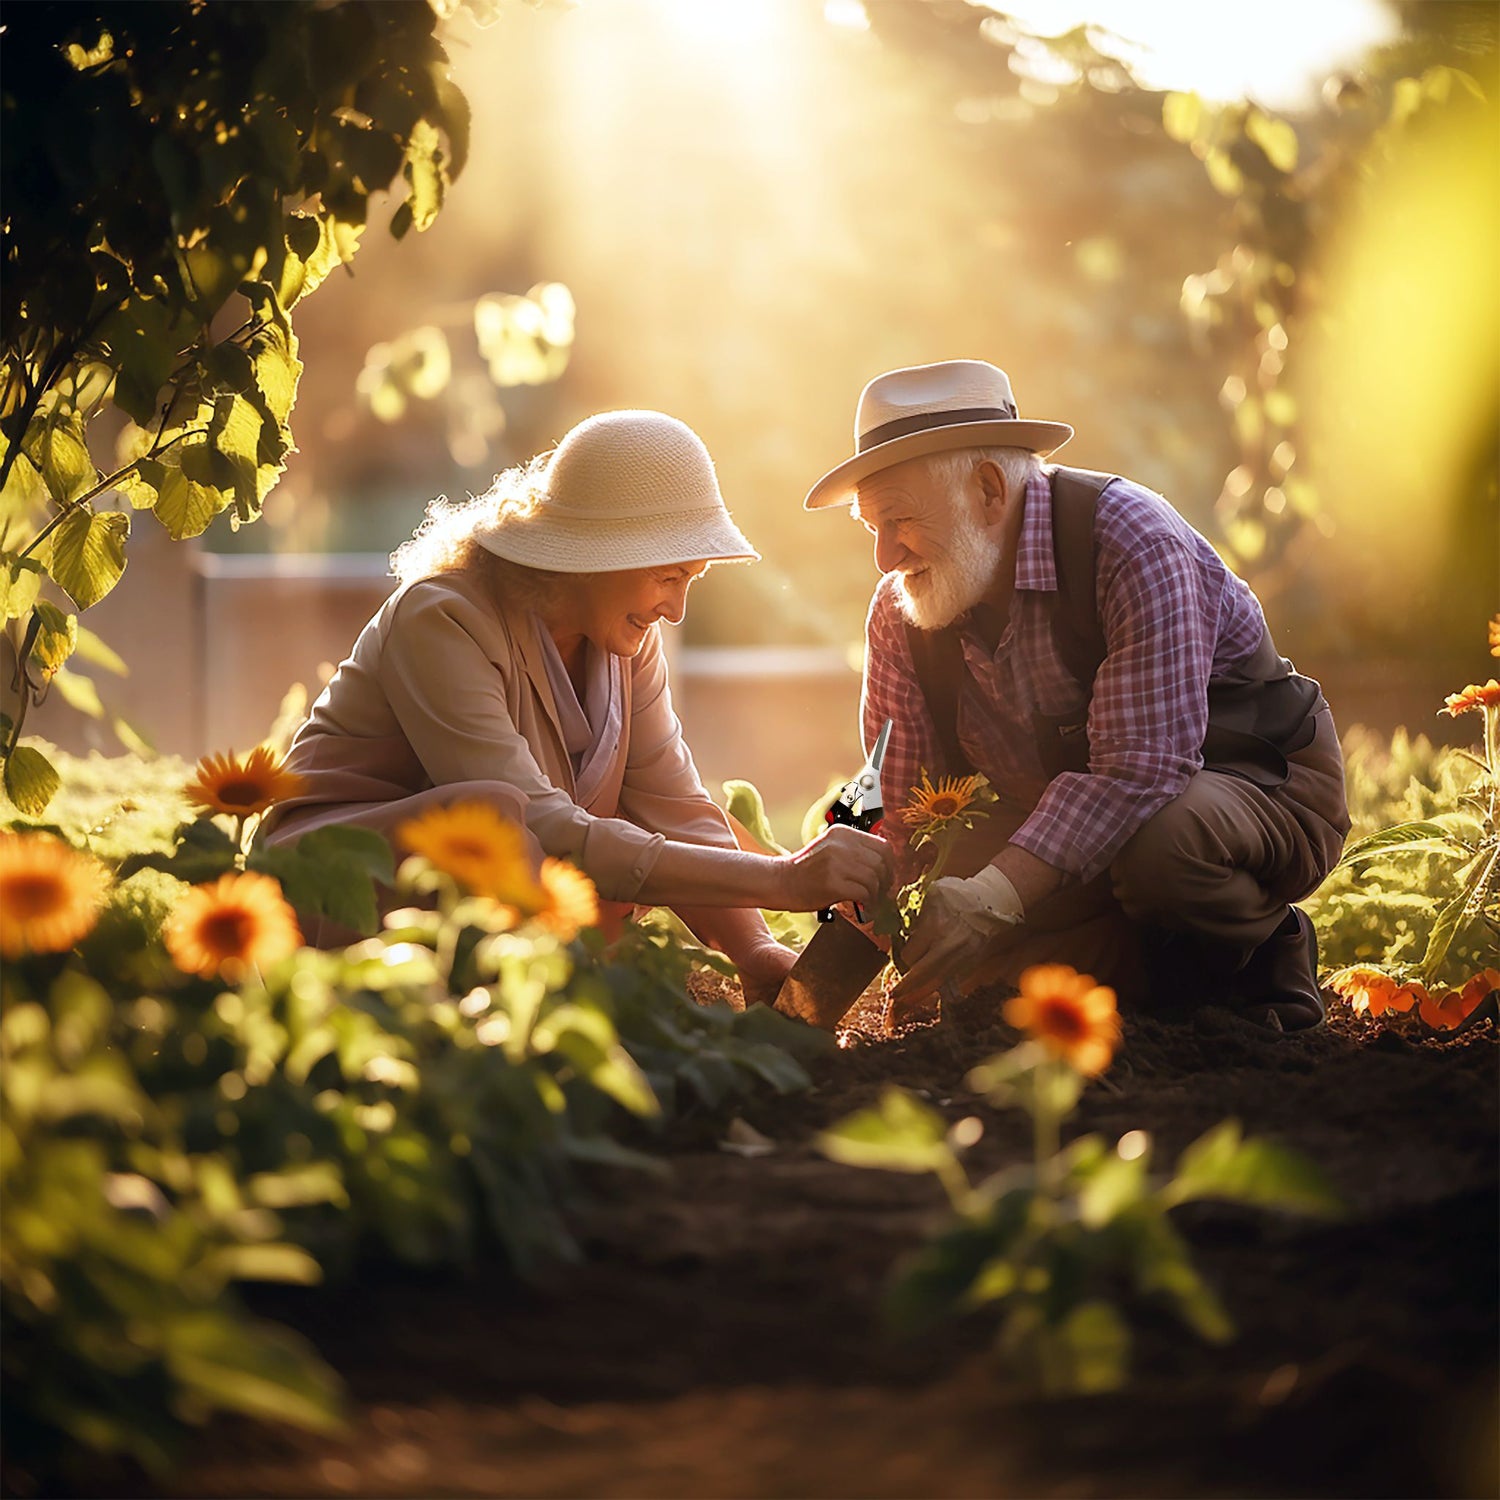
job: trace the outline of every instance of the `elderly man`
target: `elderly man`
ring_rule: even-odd
[[[1184,1012],[1204,1000],[1228,1005],[1253,1024],[1280,1033],[1322,1021],[1312,924],[1292,903],[1313,892],[1338,859],[1348,827],[1341,756],[1331,715],[1318,687],[1275,652],[1257,597],[1162,497],[1127,479],[1043,464],[1073,433],[1063,422],[1020,420],[1006,373],[984,361],[957,360],[887,372],[865,387],[856,414],[856,453],[812,487],[806,509],[846,505],[871,534],[881,579],[869,608],[862,713],[867,743],[888,716],[895,722],[883,770],[888,805],[899,806],[924,770],[934,777],[983,773],[999,796],[932,886],[902,955],[908,968],[891,996],[898,1014],[951,985],[962,991],[982,979],[1012,981],[1033,962],[1067,961],[1160,1013]],[[906,826],[892,816],[884,826],[912,872]]]

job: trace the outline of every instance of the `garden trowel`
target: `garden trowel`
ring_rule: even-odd
[[[848,919],[834,910],[833,919],[821,924],[787,975],[775,1002],[776,1010],[832,1032],[887,962],[887,954]]]

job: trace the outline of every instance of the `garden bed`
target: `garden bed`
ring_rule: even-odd
[[[1307,1039],[1269,1040],[1217,1010],[1182,1028],[1131,1019],[1114,1069],[1087,1092],[1074,1126],[1111,1135],[1146,1128],[1167,1158],[1225,1116],[1301,1150],[1324,1169],[1350,1208],[1336,1224],[1195,1204],[1175,1216],[1240,1329],[1227,1348],[1207,1347],[1173,1323],[1137,1321],[1136,1380],[1123,1394],[1047,1400],[1026,1394],[993,1363],[979,1319],[900,1345],[881,1337],[875,1311],[884,1277],[942,1206],[933,1180],[841,1167],[816,1152],[811,1138],[894,1082],[919,1093],[951,1119],[979,1112],[987,1133],[969,1155],[985,1171],[1027,1151],[1026,1117],[993,1111],[963,1090],[966,1069],[1008,1043],[983,999],[946,1023],[887,1040],[862,1031],[817,1067],[813,1092],[744,1106],[743,1121],[775,1144],[756,1156],[724,1150],[725,1120],[681,1121],[668,1142],[670,1176],[614,1175],[600,1181],[581,1223],[590,1258],[524,1293],[483,1265],[465,1277],[373,1271],[340,1291],[275,1291],[265,1308],[302,1329],[349,1382],[352,1431],[333,1441],[222,1420],[205,1433],[169,1493],[180,1495],[812,1496],[995,1495],[1487,1495],[1496,1492],[1497,1200],[1495,1026],[1487,1020],[1446,1041],[1343,1017]]]

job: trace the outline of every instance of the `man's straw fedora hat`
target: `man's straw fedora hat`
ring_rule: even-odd
[[[1046,457],[1073,436],[1073,427],[1061,422],[1020,420],[1007,374],[992,364],[975,360],[954,360],[890,371],[870,381],[860,396],[855,423],[855,455],[824,475],[809,491],[803,506],[811,511],[849,502],[858,484],[877,472],[913,458],[962,448],[996,446],[1024,448]]]
[[[551,454],[535,508],[528,515],[508,517],[476,534],[481,544],[501,558],[539,569],[572,573],[599,573],[700,561],[757,560],[759,555],[733,522],[720,493],[712,460],[702,440],[683,422],[656,411],[625,410],[592,416],[570,430]]]

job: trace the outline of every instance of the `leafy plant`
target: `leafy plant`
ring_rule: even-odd
[[[1337,1211],[1337,1200],[1317,1169],[1295,1154],[1271,1143],[1244,1138],[1237,1121],[1223,1121],[1186,1149],[1170,1176],[1152,1175],[1150,1137],[1131,1130],[1112,1146],[1094,1133],[1060,1145],[1060,1125],[1076,1107],[1087,1078],[1107,1068],[1117,1043],[1114,993],[1063,965],[1045,965],[1022,974],[1021,993],[1006,1004],[1005,1019],[1029,1034],[1017,1047],[974,1068],[966,1082],[996,1106],[1020,1106],[1032,1117],[1034,1157],[972,1184],[961,1156],[983,1136],[983,1121],[972,1115],[950,1126],[937,1112],[897,1088],[886,1088],[877,1106],[846,1118],[818,1139],[819,1148],[834,1160],[887,1170],[934,1174],[943,1185],[954,1215],[893,1276],[884,1309],[893,1327],[909,1331],[938,1319],[992,1307],[1001,1313],[997,1350],[1021,1377],[1052,1394],[1117,1389],[1128,1377],[1131,1334],[1124,1307],[1142,1303],[1162,1304],[1204,1339],[1221,1343],[1233,1336],[1232,1323],[1221,1301],[1192,1264],[1191,1250],[1168,1216],[1182,1204],[1207,1199],[1323,1215]]]
[[[4,281],[0,299],[0,603],[13,656],[0,736],[6,794],[25,815],[40,816],[57,786],[57,771],[38,749],[18,745],[29,707],[54,683],[78,706],[98,707],[65,667],[76,651],[115,670],[123,666],[76,619],[114,588],[124,571],[132,511],[150,511],[174,540],[197,535],[226,508],[236,525],[254,521],[294,446],[289,423],[302,367],[290,312],[357,251],[372,195],[401,177],[407,192],[390,225],[396,236],[431,225],[467,153],[468,111],[435,35],[436,13],[424,0],[397,0],[376,6],[289,0],[280,5],[94,2],[80,5],[30,4],[7,15],[0,157],[5,192]],[[129,419],[111,464],[99,466],[89,439],[108,407]]]
[[[1397,779],[1410,768],[1407,786],[1381,810],[1397,813],[1398,821],[1367,831],[1348,846],[1320,903],[1323,913],[1371,917],[1375,924],[1358,951],[1327,982],[1363,1012],[1408,1011],[1415,1006],[1431,1024],[1456,1024],[1483,999],[1489,985],[1459,1014],[1468,986],[1461,976],[1465,968],[1486,971],[1500,947],[1500,692],[1494,679],[1449,696],[1442,711],[1453,716],[1474,711],[1481,713],[1481,756],[1460,750],[1439,758],[1428,749],[1421,765],[1408,768],[1415,751],[1404,738],[1392,744]],[[1370,777],[1358,758],[1351,756],[1350,789],[1366,789]],[[1435,1000],[1429,992],[1446,973],[1457,980]]]
[[[316,1282],[376,1253],[419,1264],[463,1265],[496,1248],[519,1275],[580,1253],[566,1219],[580,1164],[660,1168],[623,1137],[626,1122],[711,1107],[766,1084],[784,1092],[807,1086],[803,1029],[767,1013],[696,1007],[684,991],[690,957],[663,933],[631,928],[614,948],[586,928],[598,905],[586,876],[553,860],[532,871],[518,829],[479,823],[461,805],[407,826],[405,841],[426,850],[393,870],[385,841],[357,828],[322,829],[289,846],[257,850],[238,811],[201,817],[111,870],[45,829],[0,831],[0,1048],[0,1185],[7,1203],[0,1267],[8,1458],[46,1482],[74,1452],[125,1453],[158,1472],[169,1467],[183,1430],[219,1408],[326,1429],[338,1421],[339,1383],[295,1337],[246,1316],[234,1289],[244,1281]],[[390,887],[398,903],[373,937],[333,953],[298,947],[289,896],[341,921],[375,912],[374,881]],[[192,795],[205,802],[245,783],[200,764]],[[95,807],[65,789],[58,806],[92,828]],[[181,806],[175,790],[157,788],[164,805]]]

